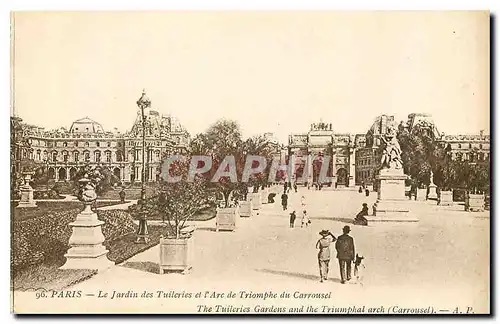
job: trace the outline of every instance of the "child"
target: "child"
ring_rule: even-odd
[[[308,215],[307,216],[307,211],[305,210],[303,211],[301,227],[304,227],[304,224],[307,229],[308,226],[311,222]]]

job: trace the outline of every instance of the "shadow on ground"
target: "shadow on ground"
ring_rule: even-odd
[[[156,263],[148,261],[143,261],[145,262],[126,262],[120,266],[122,266],[128,268],[139,270],[152,273],[159,274],[159,265]]]
[[[216,231],[215,227],[196,227],[196,231],[205,231],[214,232]]]
[[[320,277],[319,276],[301,273],[284,271],[280,270],[264,269],[256,269],[256,271],[266,273],[277,275],[285,276],[289,277],[306,279],[315,281],[319,281]],[[340,284],[340,280],[336,278],[331,278],[327,280],[330,281],[335,282]]]

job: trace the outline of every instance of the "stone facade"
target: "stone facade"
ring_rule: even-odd
[[[32,160],[48,170],[49,178],[57,181],[71,181],[79,168],[85,165],[101,165],[109,167],[113,174],[124,183],[141,182],[142,144],[142,116],[139,108],[137,118],[130,131],[123,133],[116,131],[112,132],[104,130],[101,124],[87,117],[74,121],[69,129],[46,130],[41,127],[26,124],[18,117],[14,117],[22,129],[23,143],[15,145],[11,150],[12,158],[12,171],[16,171],[21,160]],[[159,168],[162,155],[166,153],[184,153],[188,148],[190,138],[188,133],[172,116],[163,116],[154,108],[145,109],[146,129],[146,170],[145,180],[149,182],[159,181]],[[20,133],[14,136],[20,137]]]
[[[399,127],[404,127],[410,130],[417,125],[424,125],[428,127],[436,141],[444,147],[448,147],[452,158],[457,159],[467,160],[473,163],[490,163],[490,136],[482,133],[473,135],[447,135],[439,131],[430,114],[417,113],[413,113],[408,115],[407,123],[401,122]],[[365,136],[366,146],[356,150],[356,185],[364,184],[369,185],[376,184],[375,178],[380,167],[381,156],[380,155],[380,147],[381,145],[380,136],[385,133],[388,124],[394,122],[394,116],[382,115],[377,117]]]
[[[291,181],[298,181],[303,180],[302,184],[312,184],[318,181],[320,167],[316,167],[312,158],[319,155],[318,162],[325,156],[330,156],[329,166],[327,176],[333,178],[333,185],[342,187],[352,185],[356,182],[355,177],[355,152],[357,148],[362,146],[363,140],[363,135],[343,134],[335,133],[332,128],[332,124],[320,122],[311,125],[310,129],[307,133],[295,134],[289,135],[289,139],[287,156],[289,161],[292,156],[299,158],[297,161],[298,167],[296,174],[296,178]]]

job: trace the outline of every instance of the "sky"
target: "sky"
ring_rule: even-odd
[[[154,107],[164,114],[175,116],[192,135],[201,132],[221,117],[239,121],[244,137],[271,131],[285,144],[288,134],[306,132],[313,122],[333,123],[334,132],[365,133],[379,114],[395,115],[397,120],[405,119],[410,112],[431,113],[438,129],[448,134],[489,132],[489,13],[480,12],[324,12],[66,12],[26,12],[13,14],[13,100],[11,111],[29,123],[49,128],[69,127],[74,120],[88,116],[102,124],[105,129],[125,131],[132,127],[138,109],[135,103],[145,88]]]

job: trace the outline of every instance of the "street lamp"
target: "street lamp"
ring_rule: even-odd
[[[145,208],[145,156],[145,148],[146,144],[145,135],[145,127],[146,126],[144,109],[151,107],[151,102],[146,95],[145,90],[143,90],[142,95],[137,102],[138,107],[141,109],[142,135],[142,159],[141,182],[141,191],[140,200],[141,204],[139,214],[139,226],[137,234],[137,238],[135,243],[148,243],[149,239],[148,235],[147,220],[147,212]]]
[[[48,194],[49,188],[49,162],[48,158],[44,158],[43,160],[46,167],[46,175],[45,175],[47,179],[46,186],[46,190]]]

